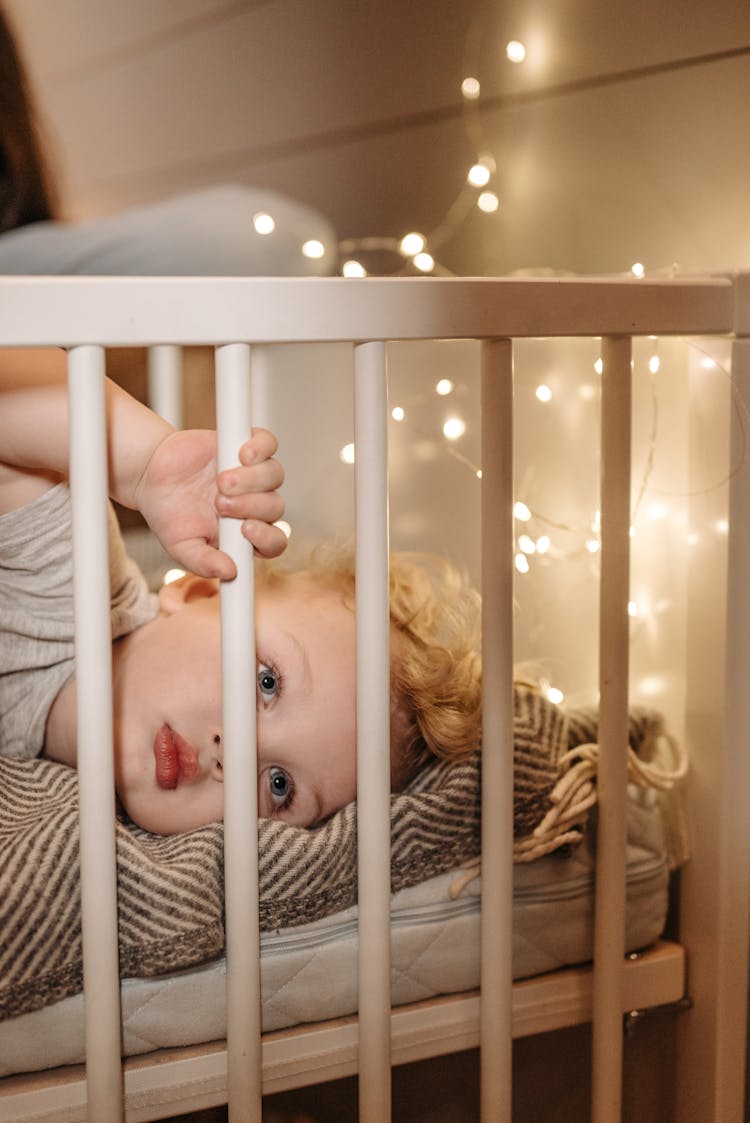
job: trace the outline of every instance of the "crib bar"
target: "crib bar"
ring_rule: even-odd
[[[625,946],[626,892],[626,828],[625,805],[627,774],[628,715],[629,621],[628,613],[630,533],[631,382],[632,340],[628,337],[609,337],[602,340],[601,465],[601,556],[599,669],[600,693],[598,808],[594,958],[592,1089],[592,1123],[617,1123],[621,1117],[622,1075],[622,992]]]
[[[153,409],[178,429],[183,425],[182,347],[170,344],[153,345],[148,350],[148,400]]]
[[[254,633],[253,551],[242,535],[239,519],[220,519],[220,548],[232,557],[237,567],[237,577],[221,585],[223,752],[224,782],[226,946],[227,970],[227,1050],[229,1119],[243,1123],[260,1123],[262,1113],[259,912],[257,814],[258,796],[256,729],[256,663]],[[244,343],[218,346],[215,353],[216,399],[219,471],[238,464],[238,450],[250,433],[251,417],[250,347]]]
[[[261,345],[253,346],[252,353],[252,381],[253,425],[274,430],[274,425],[272,411],[273,393],[272,393],[274,373],[272,359],[272,348]]]
[[[314,278],[234,278],[0,277],[0,328],[7,345],[70,345],[86,341],[93,330],[96,341],[110,346],[155,344],[178,341],[182,344],[212,344],[235,338],[258,342],[295,342],[447,338],[512,337],[719,333],[733,330],[734,297],[731,281],[726,278],[555,278],[439,278],[439,290],[433,278]],[[38,315],[43,302],[46,314]]]
[[[106,1123],[116,1123],[124,1118],[121,1064],[116,870],[110,609],[107,518],[107,465],[103,347],[79,346],[68,353],[70,468],[73,531],[78,771],[79,778],[81,894],[88,1118]]]
[[[148,400],[152,409],[179,430],[183,425],[182,375],[182,349],[178,346],[169,344],[153,345],[148,350]]]
[[[714,1120],[746,1118],[746,1077],[748,966],[748,918],[750,914],[750,887],[747,874],[750,863],[750,819],[747,812],[750,787],[750,761],[747,750],[747,732],[750,727],[750,692],[748,688],[748,668],[750,664],[750,596],[747,589],[750,570],[750,466],[747,455],[747,404],[750,400],[750,338],[734,340],[731,367],[735,394],[744,405],[744,417],[731,428],[731,464],[742,466],[731,478],[729,489],[730,536],[728,546],[727,601],[732,607],[727,619],[724,754],[719,844],[722,862],[719,885],[717,962],[715,969],[715,992],[717,1004],[716,1081],[717,1099]]]
[[[483,618],[482,883],[481,949],[481,1123],[510,1123],[512,1079],[512,992],[513,684],[513,354],[510,340],[485,340],[482,345],[482,574]]]
[[[354,347],[355,433],[356,465],[355,490],[357,657],[357,772],[358,798],[359,1032],[359,1123],[388,1123],[391,1117],[390,965],[390,690],[388,544],[387,381],[385,343],[362,343]]]

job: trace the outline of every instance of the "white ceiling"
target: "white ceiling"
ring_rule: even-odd
[[[93,216],[207,183],[237,181],[275,188],[323,210],[343,237],[399,236],[412,227],[429,232],[441,223],[462,189],[467,168],[482,149],[495,155],[500,210],[485,216],[472,207],[437,253],[442,263],[459,273],[498,273],[540,268],[581,272],[620,272],[638,258],[650,269],[713,269],[750,265],[750,156],[746,139],[750,124],[750,4],[745,0],[555,0],[462,3],[453,0],[80,0],[6,0],[27,57],[59,168],[65,206],[72,216]],[[483,82],[480,103],[465,103],[459,83],[471,71]],[[527,61],[516,67],[504,58],[504,43],[512,37],[527,43]]]

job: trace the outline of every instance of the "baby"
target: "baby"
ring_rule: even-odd
[[[116,790],[123,806],[134,822],[156,833],[180,833],[223,818],[219,582],[235,577],[234,563],[216,547],[219,515],[242,519],[242,531],[261,560],[280,556],[287,541],[275,524],[284,510],[278,490],[284,478],[273,434],[257,429],[239,451],[237,467],[216,474],[214,432],[199,430],[179,432],[108,381],[109,491],[119,503],[141,511],[167,551],[190,574],[152,596],[123,546],[113,514],[109,522]],[[69,492],[67,485],[67,396],[62,352],[6,349],[0,353],[0,753],[24,758],[41,754],[75,767],[76,739]],[[303,569],[278,571],[264,560],[258,563],[256,610],[259,813],[305,827],[320,823],[356,797],[354,564],[350,552],[335,549],[317,552]],[[393,787],[402,788],[432,752],[452,759],[475,749],[479,735],[480,666],[477,651],[477,598],[445,562],[394,554],[391,567],[392,697],[391,709]]]

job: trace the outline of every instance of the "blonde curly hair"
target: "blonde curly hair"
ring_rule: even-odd
[[[467,756],[478,748],[481,731],[480,597],[461,573],[448,561],[435,555],[412,552],[392,552],[390,558],[391,686],[391,787],[400,791],[432,756],[454,761]],[[348,606],[354,610],[355,578],[354,550],[350,544],[335,543],[316,547],[300,568],[321,587],[339,592]],[[268,588],[281,581],[290,570],[263,563],[258,577]]]

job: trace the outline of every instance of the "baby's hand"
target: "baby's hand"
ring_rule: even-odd
[[[283,467],[274,457],[278,444],[273,434],[263,429],[254,429],[250,438],[240,449],[238,466],[216,474],[216,433],[208,430],[186,430],[171,433],[157,446],[136,489],[137,505],[167,551],[180,565],[202,576],[230,579],[236,575],[235,564],[228,555],[218,550],[218,515],[243,519],[242,532],[260,556],[271,558],[280,555],[286,547],[286,536],[281,529],[273,525],[284,513],[284,503],[277,490],[283,482]]]
[[[253,429],[251,438],[243,444],[239,451],[239,466],[221,471],[216,478],[218,492],[215,499],[215,508],[220,516],[243,519],[242,531],[258,555],[267,558],[278,557],[286,549],[287,539],[282,529],[274,525],[284,514],[284,502],[277,489],[284,483],[284,467],[274,458],[279,444],[273,433],[264,429]]]

